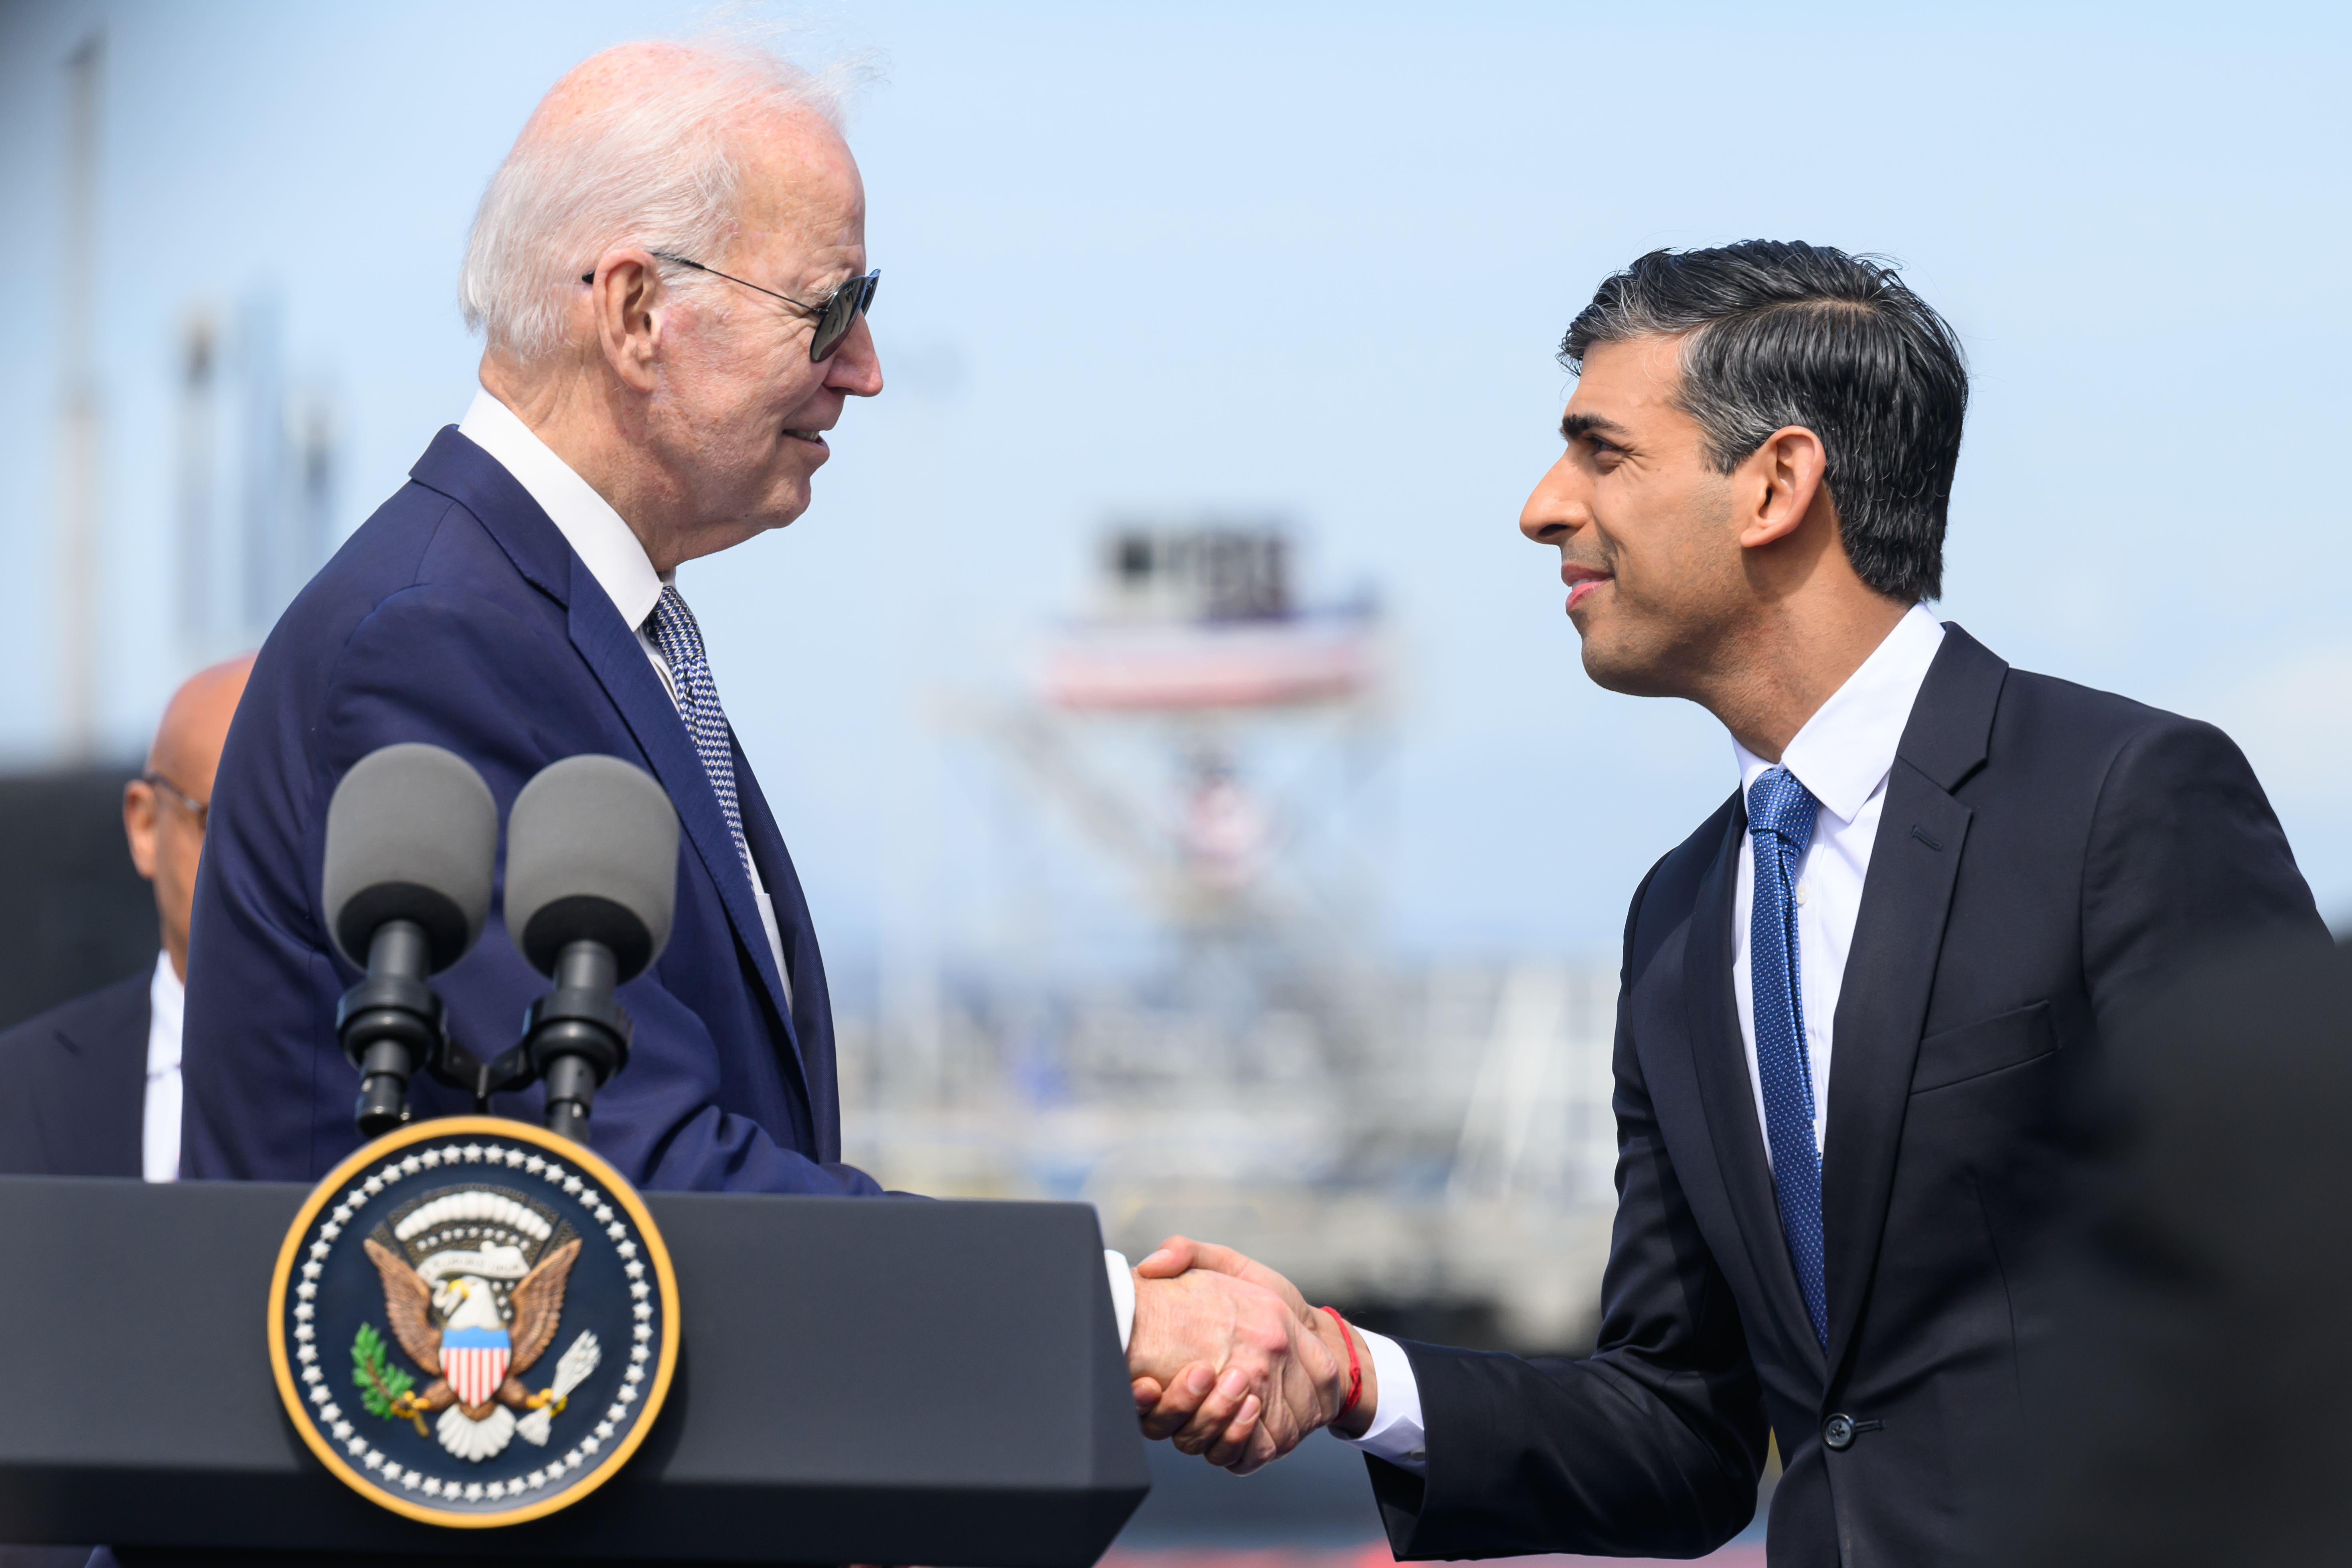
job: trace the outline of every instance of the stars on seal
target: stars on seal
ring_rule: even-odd
[[[415,1141],[375,1166],[352,1174],[314,1220],[310,1237],[291,1252],[285,1286],[284,1371],[296,1380],[288,1392],[320,1441],[331,1441],[338,1462],[348,1454],[352,1468],[344,1476],[365,1493],[372,1489],[449,1508],[499,1508],[558,1494],[583,1472],[599,1468],[600,1458],[625,1449],[632,1426],[651,1417],[635,1407],[654,1391],[646,1376],[653,1367],[656,1293],[640,1241],[599,1178],[561,1162],[526,1141]],[[397,1447],[394,1434],[424,1423],[353,1408],[347,1412],[337,1401],[334,1391],[352,1379],[340,1353],[322,1354],[322,1342],[333,1336],[322,1331],[320,1290],[339,1266],[339,1240],[359,1246],[354,1230],[381,1222],[360,1217],[388,1190],[398,1199],[401,1183],[424,1173],[446,1169],[453,1176],[467,1164],[533,1178],[578,1203],[575,1212],[593,1240],[600,1230],[617,1256],[631,1301],[629,1351],[609,1404],[601,1413],[580,1410],[575,1397],[571,1423],[562,1421],[561,1394],[593,1370],[594,1345],[570,1383],[546,1390],[545,1407],[515,1405],[537,1421],[535,1442],[545,1442],[550,1415],[556,1416],[557,1431],[572,1424],[576,1442],[560,1456],[532,1455],[528,1471],[492,1478],[434,1477],[375,1444],[378,1436]],[[502,1267],[495,1248],[505,1244],[481,1222],[441,1225],[425,1239],[464,1252],[488,1278]],[[501,1273],[500,1323],[511,1333],[517,1319]],[[490,1187],[486,1192],[524,1196],[509,1188]],[[508,1424],[530,1433],[520,1415]],[[328,1319],[340,1324],[341,1306]],[[500,1324],[484,1331],[496,1338]]]

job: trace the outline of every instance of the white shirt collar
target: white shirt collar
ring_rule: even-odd
[[[168,950],[160,952],[150,987],[151,1021],[145,1073],[151,1079],[175,1071],[180,1068],[184,986],[173,966]]]
[[[478,391],[457,430],[503,466],[548,515],[630,627],[641,627],[659,602],[665,581],[654,569],[637,536],[606,500],[540,439],[517,415],[487,391]]]
[[[1946,632],[1924,605],[1913,605],[1864,661],[1802,726],[1785,750],[1781,762],[1829,813],[1850,823],[1888,776],[1908,717]],[[1771,765],[1733,741],[1743,795]]]

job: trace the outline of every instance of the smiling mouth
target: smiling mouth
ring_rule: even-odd
[[[1566,609],[1572,614],[1580,603],[1613,579],[1612,575],[1591,568],[1570,564],[1563,564],[1560,574],[1570,590]]]
[[[816,429],[788,429],[783,432],[789,437],[823,447],[826,446],[823,431]]]

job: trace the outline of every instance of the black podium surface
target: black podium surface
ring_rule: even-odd
[[[644,1194],[667,1243],[679,1284],[683,1343],[677,1379],[646,1443],[614,1482],[554,1516],[492,1531],[448,1531],[387,1513],[344,1488],[302,1446],[283,1412],[268,1359],[265,1319],[271,1265],[307,1187],[0,1176],[0,1541],[110,1541],[128,1565],[148,1561],[320,1562],[336,1554],[428,1558],[443,1568],[467,1559],[1076,1565],[1095,1562],[1149,1489],[1092,1209],[1080,1205]]]

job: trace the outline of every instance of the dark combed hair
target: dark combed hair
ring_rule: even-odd
[[[1594,345],[1657,335],[1682,339],[1680,405],[1701,424],[1717,470],[1728,473],[1782,426],[1802,426],[1822,439],[1845,552],[1863,581],[1880,593],[1905,599],[1931,599],[1940,595],[1943,542],[1968,395],[1967,370],[1956,333],[1879,258],[1803,243],[1752,240],[1714,248],[1651,252],[1605,281],[1561,341],[1560,363],[1575,373]]]

